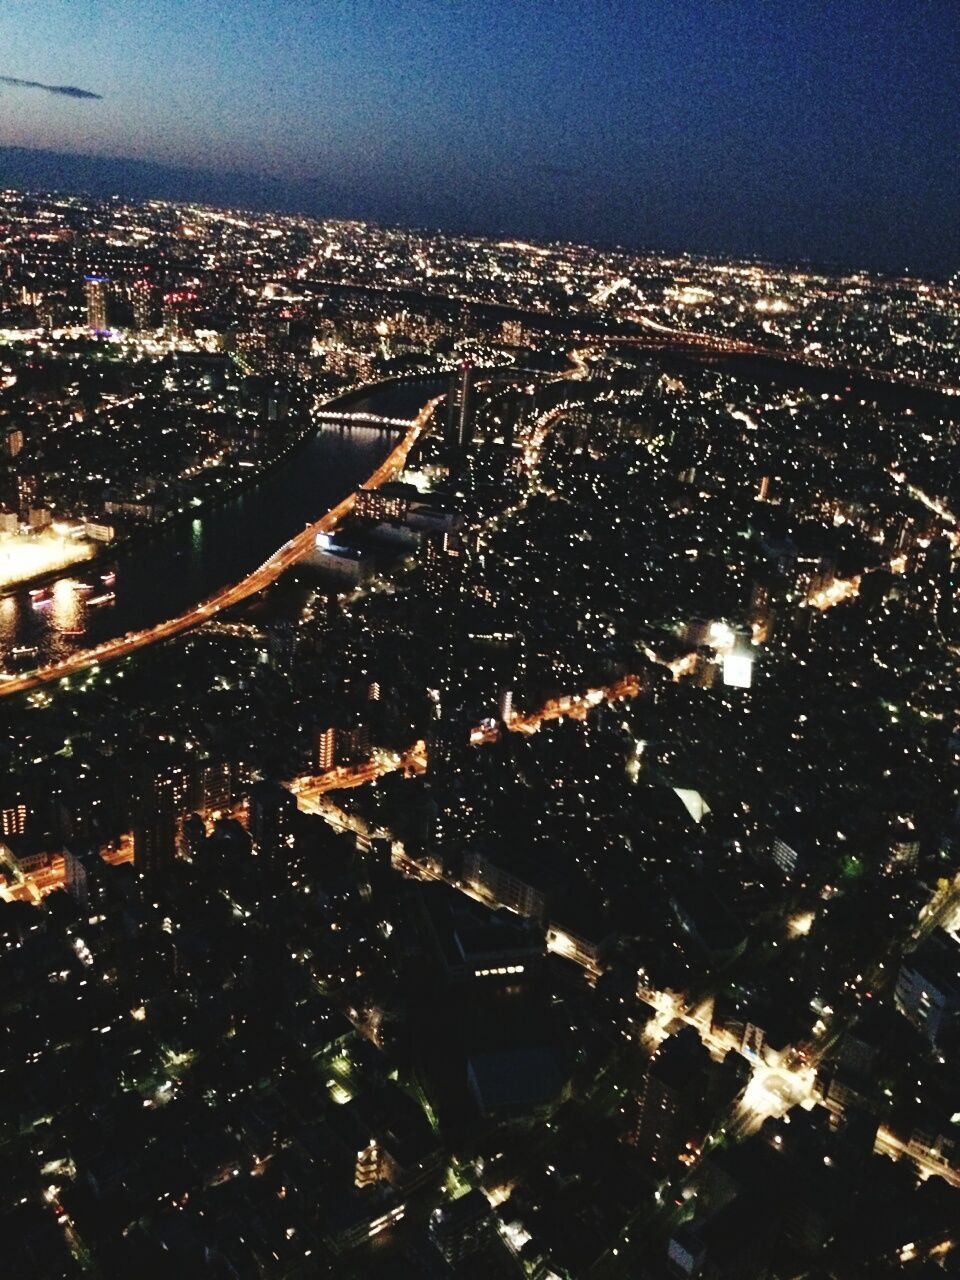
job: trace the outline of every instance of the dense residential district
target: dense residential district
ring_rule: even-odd
[[[960,281],[469,238],[351,223],[6,191],[0,198],[0,967],[0,1188],[5,1274],[18,1277],[413,1278],[833,1280],[960,1275],[960,528]]]

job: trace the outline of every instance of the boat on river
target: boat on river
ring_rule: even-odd
[[[14,647],[7,652],[5,659],[5,664],[9,671],[20,672],[28,670],[35,665],[39,652],[38,647],[25,645]]]

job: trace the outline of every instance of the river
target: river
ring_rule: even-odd
[[[225,586],[242,579],[309,522],[313,522],[360,485],[380,464],[397,441],[397,434],[362,427],[325,427],[292,451],[274,470],[226,502],[158,527],[155,533],[90,563],[73,566],[52,584],[47,598],[32,598],[28,586],[13,589],[0,599],[0,654],[4,668],[14,669],[8,656],[14,648],[37,649],[21,658],[23,668],[43,665],[130,631],[139,631],[183,612]],[[442,379],[424,379],[411,384],[391,385],[356,394],[335,407],[395,418],[413,418],[422,405],[446,385]],[[113,569],[116,582],[101,579]],[[91,590],[77,589],[80,582],[93,585]],[[90,603],[112,593],[114,599]]]

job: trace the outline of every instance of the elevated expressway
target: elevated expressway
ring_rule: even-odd
[[[311,550],[319,533],[331,533],[355,506],[358,495],[354,491],[314,523],[308,525],[276,551],[261,565],[241,580],[225,587],[199,604],[182,613],[143,630],[126,633],[89,648],[78,650],[57,661],[19,675],[6,675],[0,681],[0,696],[25,692],[74,674],[93,665],[123,657],[149,646],[193,630],[226,609],[251,597],[270,585]],[[373,489],[394,478],[402,471],[410,451],[428,425],[436,407],[443,397],[439,396],[430,400],[411,422],[405,423],[406,433],[383,462],[364,483],[363,489]]]

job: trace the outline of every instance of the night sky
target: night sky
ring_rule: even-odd
[[[819,0],[578,0],[108,0],[4,0],[0,22],[0,183],[209,200],[490,233],[563,238],[942,272],[960,269],[960,8],[955,0]]]

